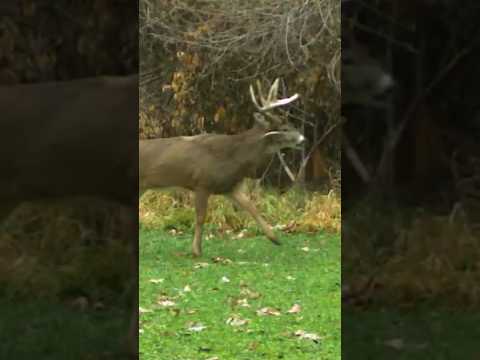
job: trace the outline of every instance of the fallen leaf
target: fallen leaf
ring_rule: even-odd
[[[250,307],[250,304],[249,304],[247,299],[245,297],[244,299],[240,299],[237,301],[237,305],[243,307]]]
[[[164,282],[164,279],[150,279],[149,282],[156,284]]]
[[[147,309],[140,307],[139,308],[139,312],[140,314],[149,313],[153,312],[153,310]]]
[[[320,336],[314,333],[308,333],[302,330],[298,330],[294,332],[294,335],[300,338],[301,339],[311,340],[315,342],[319,342],[321,338],[320,337]]]
[[[228,277],[224,276],[221,278],[221,282],[225,283],[229,283],[230,281],[230,279]]]
[[[256,314],[259,316],[277,316],[281,315],[281,312],[279,310],[272,308],[268,307],[264,307],[256,311]]]
[[[292,280],[290,281],[296,280],[296,278],[289,275],[289,276],[286,277],[287,280]]]
[[[215,263],[220,263],[226,265],[231,264],[233,261],[227,258],[223,258],[223,257],[218,256],[211,259]]]
[[[300,305],[298,304],[294,304],[287,312],[287,313],[292,314],[301,312],[301,310],[302,310]]]
[[[183,290],[183,292],[191,292],[191,287],[188,285],[186,285]]]
[[[81,311],[85,311],[88,307],[89,305],[89,301],[87,297],[81,296],[76,298],[70,302],[70,306],[71,306],[76,309]]]
[[[194,263],[194,268],[197,269],[199,269],[204,268],[209,266],[209,263],[204,262],[200,262],[195,264]]]
[[[248,319],[243,319],[241,318],[237,315],[233,315],[226,320],[226,323],[231,326],[241,326],[245,325],[251,321]]]
[[[188,324],[187,325],[187,330],[193,332],[200,332],[207,328],[208,327],[200,323],[190,323]]]
[[[262,295],[258,292],[253,291],[248,288],[242,288],[240,292],[240,294],[245,296],[250,299],[253,300],[260,298]]]
[[[404,340],[400,338],[394,338],[396,339],[391,339],[384,342],[384,345],[391,348],[398,350],[402,350],[405,346]]]
[[[309,252],[310,250],[310,248],[308,247],[302,247],[301,250],[305,252]]]
[[[158,300],[157,299],[157,304],[164,307],[168,307],[175,306],[176,304],[176,303],[166,296],[162,296],[164,295],[160,296]]]

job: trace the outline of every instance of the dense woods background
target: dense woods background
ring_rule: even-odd
[[[342,34],[352,31],[355,36],[395,79],[396,84],[390,97],[383,100],[383,107],[349,103],[342,107],[342,115],[347,119],[344,129],[344,150],[357,155],[343,158],[342,166],[342,259],[345,286],[367,289],[362,300],[395,303],[430,300],[467,302],[478,305],[480,207],[480,173],[479,70],[480,48],[479,3],[475,2],[426,1],[345,1],[342,6]],[[369,175],[362,177],[359,168]]]
[[[141,113],[140,134],[141,138],[197,134],[202,132],[235,133],[252,126],[254,109],[247,87],[256,80],[261,80],[265,85],[280,76],[283,80],[282,91],[290,95],[298,91],[302,100],[290,107],[289,120],[304,131],[309,141],[302,154],[289,153],[287,159],[300,181],[307,180],[309,184],[329,185],[340,180],[340,136],[338,131],[340,108],[340,3],[336,1],[271,1],[193,1],[183,0],[161,1],[146,0],[140,2],[140,66],[141,80],[140,99]],[[276,159],[265,179],[276,184],[291,183]],[[299,171],[304,163],[303,174]]]
[[[372,55],[380,59],[396,80],[396,86],[390,103],[383,109],[364,109],[345,106],[343,112],[349,119],[346,132],[363,160],[365,168],[370,169],[375,186],[369,188],[388,196],[400,192],[406,201],[417,205],[424,202],[435,203],[446,211],[463,196],[473,177],[479,155],[480,124],[478,118],[478,70],[476,65],[480,54],[480,29],[474,20],[479,8],[476,2],[464,2],[460,8],[455,2],[441,1],[397,2],[378,1],[375,6],[363,1],[356,2],[344,3],[342,23],[344,32],[351,28],[359,41],[367,45]],[[345,161],[345,192],[354,196],[362,190],[359,179],[350,162]]]
[[[137,11],[138,2],[121,0],[111,1],[81,1],[83,2],[33,0],[19,1],[5,0],[0,6],[0,84],[13,84],[21,82],[37,82],[49,80],[62,80],[108,74],[117,75],[135,73],[138,68],[138,18],[132,17]]]

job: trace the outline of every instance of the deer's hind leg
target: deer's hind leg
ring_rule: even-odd
[[[238,206],[249,213],[256,221],[270,241],[276,245],[281,245],[277,238],[269,224],[268,224],[258,212],[252,202],[248,199],[246,195],[239,190],[235,190],[234,192],[229,195],[230,199]]]

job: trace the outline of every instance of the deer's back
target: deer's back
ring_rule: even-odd
[[[78,195],[99,196],[125,202],[125,195],[130,187],[135,190],[137,158],[136,153],[136,135],[138,127],[138,106],[135,100],[138,95],[138,82],[136,76],[112,78],[95,78],[66,82],[0,87],[0,141],[2,148],[0,155],[0,184],[10,184],[5,187],[0,187],[0,199],[18,198],[20,200],[33,200],[40,197],[54,197]]]
[[[255,157],[254,153],[251,158],[243,156],[243,146],[236,142],[236,136],[207,134],[190,137],[181,137],[146,140],[140,141],[140,185],[143,190],[150,188],[179,187],[194,190],[201,188],[213,193],[220,194],[231,192],[235,187],[249,172]],[[250,152],[255,152],[255,148],[249,148]]]

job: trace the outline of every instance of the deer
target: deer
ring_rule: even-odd
[[[126,208],[129,236],[132,248],[131,270],[137,286],[138,276],[138,168],[138,75],[97,77],[67,81],[0,86],[0,229],[4,221],[20,203],[27,201],[68,198],[80,196],[90,196],[118,203]],[[135,295],[127,343],[128,351],[134,358],[138,358],[138,299]]]
[[[381,108],[385,106],[379,99],[390,91],[394,87],[395,83],[391,75],[383,69],[379,61],[369,55],[365,47],[357,44],[352,44],[351,48],[347,49],[342,52],[342,104],[354,104]]]
[[[194,205],[196,214],[194,235],[192,245],[192,256],[199,257],[202,253],[202,229],[206,218],[209,196],[214,195],[223,195],[230,199],[236,207],[244,210],[252,216],[270,241],[277,246],[281,244],[270,226],[258,212],[256,208],[241,189],[241,184],[245,178],[250,177],[274,154],[283,148],[297,148],[305,139],[303,135],[283,118],[274,114],[272,110],[291,103],[299,98],[298,93],[286,98],[278,99],[278,77],[271,86],[265,98],[261,84],[257,80],[258,100],[252,85],[249,88],[251,99],[257,110],[253,115],[255,125],[248,130],[233,135],[221,134],[207,134],[140,140],[139,145],[139,189],[140,197],[148,189],[181,188],[194,192]]]

